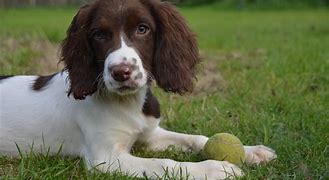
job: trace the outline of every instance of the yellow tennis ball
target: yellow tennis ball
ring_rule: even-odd
[[[243,145],[241,141],[235,136],[231,134],[227,133],[218,133],[213,136],[209,138],[204,147],[203,153],[206,159],[210,159],[222,161],[227,161],[232,163],[236,165],[241,165],[244,161],[245,157],[245,153]]]

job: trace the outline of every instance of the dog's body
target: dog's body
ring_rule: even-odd
[[[129,154],[132,145],[137,141],[145,143],[150,149],[157,150],[165,149],[170,145],[174,145],[185,150],[201,151],[208,138],[204,136],[182,134],[168,131],[159,127],[160,115],[159,103],[152,94],[150,88],[151,81],[155,79],[159,87],[165,90],[182,94],[192,90],[195,65],[199,62],[197,46],[193,35],[187,27],[185,22],[172,5],[154,0],[142,0],[126,1],[113,0],[109,1],[97,1],[90,5],[83,7],[73,20],[66,39],[63,44],[62,57],[66,67],[64,71],[46,77],[34,76],[17,76],[0,78],[0,155],[18,155],[16,143],[24,153],[32,149],[39,152],[46,151],[49,146],[50,153],[56,153],[62,146],[61,153],[67,155],[80,156],[84,158],[89,168],[95,167],[104,172],[120,169],[125,172],[132,173],[139,176],[161,176],[165,173],[164,169],[177,171],[181,168],[186,169],[189,174],[197,179],[222,179],[232,175],[241,176],[242,172],[238,167],[227,162],[210,160],[197,163],[185,162],[178,162],[168,159],[152,159],[135,157]],[[276,157],[274,151],[263,146],[245,146],[246,154],[246,164],[252,164],[270,161]]]

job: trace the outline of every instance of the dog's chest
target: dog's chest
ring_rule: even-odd
[[[142,103],[138,101],[132,101],[122,102],[118,102],[114,101],[106,103],[102,102],[93,101],[85,102],[83,107],[79,107],[80,111],[77,115],[77,121],[82,127],[84,126],[87,128],[94,127],[100,131],[101,130],[107,131],[109,133],[121,132],[122,133],[124,132],[128,134],[133,134],[140,133],[148,126],[145,120],[145,117],[142,112]]]

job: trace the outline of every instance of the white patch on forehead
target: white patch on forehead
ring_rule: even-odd
[[[126,43],[123,38],[123,36],[121,36],[121,48],[128,48],[127,44]]]

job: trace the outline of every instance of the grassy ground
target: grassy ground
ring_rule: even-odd
[[[263,144],[275,149],[279,155],[277,160],[265,166],[243,167],[246,174],[245,179],[329,179],[329,49],[329,12],[325,10],[242,11],[238,12],[228,11],[219,11],[211,7],[181,9],[191,26],[197,32],[205,67],[201,71],[197,92],[193,96],[181,97],[166,94],[156,89],[156,94],[161,100],[163,121],[162,126],[175,131],[210,136],[218,132],[229,132],[235,134],[246,144]],[[57,48],[75,11],[71,9],[23,9],[19,10],[0,10],[0,74],[27,74],[36,73],[46,74],[57,70]],[[89,172],[85,170],[81,159],[64,158],[59,156],[53,156],[29,154],[20,159],[0,157],[0,178],[39,179],[96,179],[129,179],[129,177],[121,174],[104,174]],[[135,148],[134,153],[139,156],[148,157],[167,157],[183,161],[198,161],[202,159],[199,154],[188,154],[172,149],[162,152],[149,152],[142,148]]]

